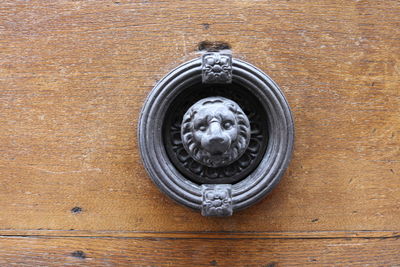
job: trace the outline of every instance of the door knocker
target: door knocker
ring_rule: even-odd
[[[294,139],[294,126],[289,106],[281,90],[269,77],[256,67],[242,60],[234,58],[229,50],[214,52],[205,52],[201,57],[187,62],[173,70],[157,83],[148,96],[140,115],[138,137],[142,160],[150,177],[161,190],[176,201],[188,207],[198,210],[205,216],[230,216],[234,212],[250,206],[265,196],[279,181],[287,167],[291,157]]]

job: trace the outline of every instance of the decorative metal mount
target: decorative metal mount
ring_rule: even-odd
[[[149,95],[143,107],[139,122],[138,139],[142,159],[149,176],[160,189],[173,199],[186,206],[199,211],[205,216],[230,216],[233,212],[248,207],[261,199],[276,186],[288,165],[291,157],[294,139],[294,126],[289,106],[281,90],[266,74],[249,63],[232,57],[230,51],[205,52],[201,57],[187,62],[173,70],[157,83]]]
[[[232,55],[229,53],[212,52],[208,52],[202,55],[202,83],[232,83]]]
[[[233,212],[232,205],[232,201],[231,190],[232,184],[202,184],[202,207],[201,214],[204,216],[231,216]]]

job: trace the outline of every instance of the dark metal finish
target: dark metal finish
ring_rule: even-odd
[[[203,84],[199,82],[187,88],[177,95],[166,112],[166,116],[164,120],[163,133],[164,146],[169,158],[177,169],[186,177],[190,180],[196,183],[201,184],[207,183],[212,184],[224,184],[228,183],[232,184],[244,179],[256,168],[262,159],[266,150],[268,142],[268,124],[266,120],[267,116],[266,112],[261,102],[248,90],[244,87],[236,83],[226,84]],[[249,144],[243,155],[237,160],[227,166],[217,167],[209,167],[198,162],[191,156],[187,152],[183,145],[181,134],[181,128],[182,119],[187,111],[195,103],[203,99],[216,96],[220,96],[232,100],[241,108],[248,118],[250,123],[251,133]]]
[[[204,216],[227,216],[256,202],[266,195],[278,183],[288,164],[292,153],[294,130],[290,109],[282,92],[268,76],[250,64],[241,60],[230,58],[232,66],[231,79],[229,77],[229,60],[226,68],[226,60],[221,60],[222,56],[216,52],[210,56],[219,60],[207,61],[205,53],[202,58],[191,60],[178,67],[165,76],[151,91],[143,107],[139,125],[139,144],[142,158],[149,175],[162,191],[181,204],[201,211]],[[234,150],[238,140],[223,130],[223,119],[232,116],[236,120],[242,120],[242,125],[234,124],[234,129],[238,134],[242,130],[242,145]],[[209,116],[208,127],[199,139],[193,140],[196,116],[192,112]],[[211,145],[211,135],[220,135],[215,142],[220,141],[218,145]],[[237,111],[229,113],[229,104]],[[208,105],[208,109],[200,110]],[[209,135],[203,140],[204,134]],[[223,156],[219,160],[218,155]]]
[[[202,55],[202,83],[231,83],[232,79],[232,56],[229,51],[224,53],[218,52],[208,52]]]
[[[233,212],[232,205],[232,184],[203,184],[202,187],[202,195],[203,197],[201,214],[204,216],[231,216]]]
[[[230,164],[239,159],[243,154],[247,148],[250,140],[250,124],[247,117],[237,103],[224,97],[208,97],[195,103],[184,115],[181,130],[181,136],[184,147],[188,153],[194,160],[203,165],[214,168],[225,166]]]

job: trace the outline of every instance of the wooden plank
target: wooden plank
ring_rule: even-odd
[[[61,1],[2,1],[0,8],[0,169],[0,229],[42,229],[96,231],[318,231],[376,230],[399,231],[400,119],[399,115],[400,5],[399,1],[305,1],[119,1]],[[145,97],[156,81],[174,66],[196,56],[197,43],[205,40],[229,42],[236,56],[248,60],[266,72],[281,85],[293,109],[296,127],[296,145],[291,165],[279,187],[262,202],[227,219],[203,218],[198,214],[177,205],[161,194],[148,178],[140,162],[136,139],[137,118]]]
[[[146,239],[108,238],[73,238],[7,237],[0,240],[0,265],[5,266],[15,265],[22,266],[58,266],[62,265],[85,266],[270,266],[307,266],[311,265],[322,266],[364,266],[368,264],[372,266],[397,266],[400,261],[400,241],[396,239],[375,239],[371,240],[359,239],[318,239],[314,240],[288,239],[224,239],[226,240],[208,238],[190,239],[166,239],[162,238]]]
[[[181,239],[211,238],[214,239],[295,239],[335,239],[354,238],[373,239],[400,238],[400,232],[386,231],[311,231],[303,232],[299,231],[289,232],[259,232],[261,231],[247,232],[234,231],[218,232],[207,231],[199,232],[190,232],[186,231],[172,232],[149,231],[145,232],[141,231],[98,231],[76,230],[70,230],[66,231],[60,230],[0,230],[0,236],[9,237],[72,237],[95,238],[158,238]]]

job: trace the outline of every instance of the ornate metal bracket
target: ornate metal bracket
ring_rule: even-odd
[[[232,57],[230,51],[205,52],[201,57],[187,62],[168,73],[151,91],[143,107],[139,123],[138,137],[140,150],[144,165],[150,177],[160,189],[173,199],[186,206],[200,211],[203,216],[230,216],[233,212],[248,207],[262,198],[276,186],[290,161],[294,139],[294,126],[289,106],[281,90],[266,74],[249,63]]]
[[[233,212],[232,203],[231,184],[202,184],[202,207],[201,214],[204,216],[231,216]]]
[[[208,52],[202,55],[202,83],[232,83],[232,56],[230,53]]]

